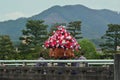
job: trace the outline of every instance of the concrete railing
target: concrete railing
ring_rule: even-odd
[[[76,66],[66,67],[61,66],[53,67],[55,66],[50,67],[46,66],[42,67],[41,66],[39,67],[23,66],[25,67],[21,66],[17,66],[19,67],[11,66],[13,67],[9,66],[1,66],[0,69],[0,80],[113,80],[114,78],[114,71],[113,67],[103,67],[99,66],[93,67],[74,67]]]

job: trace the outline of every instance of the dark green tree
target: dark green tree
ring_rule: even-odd
[[[47,29],[48,26],[44,24],[44,21],[40,20],[28,20],[28,22],[26,24],[26,29],[22,30],[23,35],[24,36],[20,37],[20,39],[22,42],[19,47],[20,53],[21,54],[23,59],[33,59],[31,58],[35,56],[35,53],[37,55],[40,51],[40,47],[41,49],[42,45],[47,38],[48,38],[48,34]]]
[[[4,59],[2,60],[9,59],[13,59],[15,52],[15,50],[12,42],[9,36],[7,35],[0,35],[0,59]]]
[[[75,40],[76,38],[77,40],[82,38],[81,33],[82,35],[81,30],[81,21],[72,21],[74,22],[70,22],[68,25],[67,29],[71,34],[74,38],[75,36]]]
[[[21,40],[25,40],[26,44],[33,46],[40,45],[40,47],[43,43],[48,37],[47,34],[48,36],[47,29],[48,26],[44,24],[43,25],[44,21],[40,20],[28,20],[27,24],[26,25],[26,29],[25,29],[21,32],[23,32],[23,36],[19,39]]]
[[[107,51],[108,52],[112,52],[110,51],[114,52],[117,52],[117,46],[120,46],[120,25],[116,24],[108,24],[108,30],[106,30],[106,33],[101,37],[104,41],[104,43],[100,44],[100,45],[102,49],[102,50],[106,52]]]

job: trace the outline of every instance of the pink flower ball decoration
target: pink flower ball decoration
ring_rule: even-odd
[[[66,49],[78,49],[79,48],[79,44],[77,43],[76,39],[71,36],[70,37],[70,33],[66,31],[66,29],[62,26],[60,26],[56,27],[59,29],[57,31],[53,31],[53,35],[50,37],[49,38],[46,42],[45,40],[45,44],[44,44],[46,48],[51,48],[49,47],[54,48],[58,48],[58,47]]]

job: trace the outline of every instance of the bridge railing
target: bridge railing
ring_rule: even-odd
[[[96,60],[98,59],[94,60],[96,59],[92,60],[0,60],[0,66],[35,66],[37,62],[38,63],[47,63],[48,67],[50,64],[54,64],[57,65],[59,63],[65,63],[69,64],[74,63],[86,63],[90,66],[91,65],[107,65],[114,64],[114,60],[113,59],[107,60],[109,59],[102,59]]]

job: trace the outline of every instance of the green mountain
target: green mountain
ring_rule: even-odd
[[[64,22],[69,23],[67,22],[79,20],[82,21],[82,31],[83,37],[90,38],[90,39],[95,38],[93,39],[99,38],[104,34],[107,28],[107,24],[111,23],[116,24],[120,24],[120,14],[117,13],[117,12],[105,9],[99,10],[91,9],[82,5],[67,5],[65,6],[54,6],[46,10],[39,14],[32,16],[28,18],[21,18],[14,20],[10,20],[2,22],[0,22],[0,35],[1,35],[5,34],[10,35],[11,39],[16,41],[16,39],[17,41],[22,33],[21,30],[23,30],[25,27],[26,22],[28,19],[41,20],[45,20],[45,24],[51,25],[52,24],[57,22],[59,23]]]

